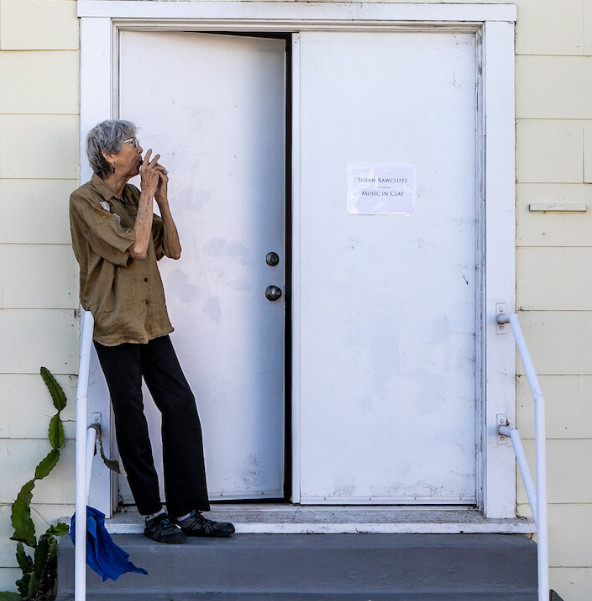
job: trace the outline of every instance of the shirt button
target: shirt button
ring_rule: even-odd
[[[149,301],[147,300],[145,301],[146,305],[149,305]]]
[[[144,281],[147,282],[148,280],[147,276],[146,278],[145,276]]]

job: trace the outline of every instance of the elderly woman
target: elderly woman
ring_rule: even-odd
[[[200,512],[209,510],[200,423],[193,395],[180,366],[169,337],[173,329],[168,317],[163,287],[157,264],[163,256],[179,260],[181,247],[167,197],[168,174],[150,148],[143,156],[134,123],[110,119],[95,126],[87,136],[87,155],[94,173],[91,180],[72,193],[70,200],[70,219],[73,249],[80,268],[80,301],[84,309],[92,312],[95,320],[94,345],[109,388],[114,414],[119,451],[138,510],[145,518],[145,535],[159,542],[184,543],[188,536],[230,536],[234,531],[232,524],[215,522],[204,517]],[[162,440],[167,513],[162,506],[142,398],[142,377],[162,415]],[[140,173],[140,190],[127,182]],[[160,216],[153,214],[154,200],[159,208]]]

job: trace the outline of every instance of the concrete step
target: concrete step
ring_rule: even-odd
[[[131,561],[149,571],[149,575],[125,574],[116,581],[102,582],[99,576],[87,570],[88,600],[165,601],[213,600],[222,601],[391,601],[494,601],[536,601],[536,544],[523,535],[475,534],[434,535],[430,534],[324,534],[320,535],[244,534],[227,539],[191,539],[186,545],[164,545],[155,543],[140,535],[114,535],[114,540],[129,553]],[[74,599],[74,555],[72,543],[64,536],[59,547],[58,572],[58,601]]]

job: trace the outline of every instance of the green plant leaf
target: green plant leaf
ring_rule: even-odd
[[[37,587],[36,597],[35,601],[50,601],[55,599],[57,591],[57,540],[55,536],[44,534],[40,538],[38,549],[35,556]]]
[[[32,498],[32,491],[35,485],[34,480],[31,480],[23,485],[12,506],[11,519],[14,530],[12,540],[20,541],[31,547],[36,547],[35,529],[30,512],[30,505]]]
[[[0,601],[21,601],[22,597],[21,594],[14,592],[4,591],[0,591]]]
[[[32,573],[24,574],[22,578],[16,581],[15,583],[20,594],[23,599],[27,598],[28,594],[28,591]]]
[[[58,550],[57,538],[53,535],[48,535],[49,547],[49,555],[50,557],[57,556],[57,548]]]
[[[49,556],[49,541],[47,535],[42,535],[39,540],[37,547],[34,554],[34,572],[37,583],[39,582],[47,567]]]
[[[41,367],[40,370],[41,375],[52,397],[53,403],[56,409],[60,411],[65,408],[67,402],[65,394],[63,390],[49,370],[45,367]]]
[[[42,479],[46,477],[52,470],[55,466],[59,460],[60,454],[59,450],[53,448],[48,454],[38,465],[35,471],[35,479]]]
[[[63,522],[59,522],[55,525],[51,525],[46,531],[46,534],[56,536],[61,536],[69,534],[69,526]]]
[[[34,572],[26,575],[31,577],[30,578],[28,583],[26,599],[30,599],[35,600],[38,586],[37,583],[37,579]]]
[[[63,425],[59,413],[58,413],[52,417],[49,423],[48,434],[49,439],[51,446],[55,449],[59,449],[63,446],[64,440],[64,436]]]
[[[20,540],[17,544],[16,556],[18,564],[23,573],[31,572],[33,569],[33,561],[31,557],[25,552],[23,543]]]
[[[24,484],[12,506],[11,518],[14,532],[11,538],[17,542],[16,558],[23,575],[16,583],[18,594],[8,591],[0,592],[0,601],[45,601],[56,598],[57,551],[57,537],[69,532],[67,524],[61,523],[49,527],[37,542],[35,534],[35,527],[31,517],[32,494],[36,480],[44,478],[53,470],[60,457],[60,449],[64,443],[64,431],[60,413],[66,406],[66,397],[61,387],[47,368],[41,366],[40,373],[51,395],[57,414],[51,418],[48,428],[48,437],[52,449],[35,468],[35,477]],[[26,553],[24,545],[31,547],[35,550],[32,558]]]

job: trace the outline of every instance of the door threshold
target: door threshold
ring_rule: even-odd
[[[472,506],[416,506],[412,507],[374,506],[303,506],[302,505],[279,504],[234,504],[214,505],[206,517],[219,521],[229,521],[233,523],[238,534],[337,534],[370,533],[384,534],[413,533],[436,534],[475,533],[528,534],[537,531],[533,520],[526,518],[500,519],[488,519]],[[135,506],[129,506],[120,510],[105,522],[108,530],[111,534],[134,534],[143,532],[143,521]]]

